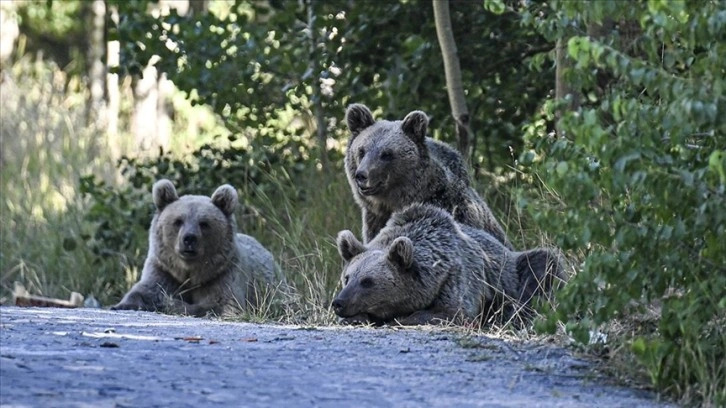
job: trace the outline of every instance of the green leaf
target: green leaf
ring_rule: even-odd
[[[641,337],[638,337],[632,342],[631,349],[636,355],[642,356],[645,354],[647,347],[646,341]]]
[[[502,14],[506,11],[506,7],[503,0],[484,0],[484,8],[493,13],[494,14],[500,15]]]
[[[719,175],[720,184],[726,184],[726,155],[720,150],[714,150],[709,156],[708,165],[710,170],[715,173]]]
[[[559,176],[563,176],[568,172],[569,166],[567,162],[561,161],[563,162],[559,162],[556,167],[556,172]]]

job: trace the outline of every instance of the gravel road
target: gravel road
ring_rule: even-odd
[[[20,308],[0,306],[0,407],[204,407],[208,406],[261,407],[652,407],[668,406],[649,392],[620,387],[593,372],[590,365],[559,347],[512,342],[481,336],[468,337],[457,331],[389,328],[341,327],[307,327],[229,322],[171,316],[142,312],[119,312],[97,309]]]

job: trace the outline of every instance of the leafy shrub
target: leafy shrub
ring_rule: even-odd
[[[533,217],[556,237],[562,249],[582,252],[581,270],[561,295],[556,317],[564,321],[575,338],[587,344],[591,331],[614,319],[636,316],[653,307],[660,311],[656,331],[636,330],[631,347],[659,388],[720,406],[726,402],[726,248],[726,140],[725,52],[726,36],[726,4],[718,1],[690,2],[666,2],[654,1],[623,8],[616,2],[597,2],[595,7],[575,2],[557,2],[535,23],[550,36],[570,36],[567,47],[573,66],[566,78],[581,100],[575,110],[549,103],[542,119],[528,127],[529,150],[520,159],[528,173],[541,176],[556,198],[531,206]],[[600,38],[585,35],[585,29],[604,22],[615,24],[611,33]],[[549,133],[545,125],[554,121],[556,111],[561,115],[556,133]],[[624,30],[633,25],[637,28],[626,35]]]

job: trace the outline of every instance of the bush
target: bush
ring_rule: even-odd
[[[660,389],[721,406],[726,403],[726,270],[726,123],[725,79],[726,3],[715,1],[696,2],[647,2],[623,9],[617,2],[598,2],[596,8],[577,3],[556,3],[539,25],[552,36],[569,33],[568,52],[574,66],[566,77],[582,101],[574,110],[550,102],[542,119],[528,128],[529,149],[520,160],[528,173],[541,176],[556,198],[530,207],[535,221],[557,236],[557,242],[564,250],[581,251],[581,270],[561,295],[556,317],[564,321],[575,338],[587,344],[591,333],[614,319],[631,318],[653,308],[659,311],[657,330],[636,330],[630,347]],[[584,28],[607,21],[616,25],[611,33],[601,38],[584,35]],[[556,133],[547,133],[546,124],[555,120],[555,112],[561,115]],[[635,24],[635,35],[626,36],[623,28]],[[532,198],[524,196],[521,202],[527,205]]]

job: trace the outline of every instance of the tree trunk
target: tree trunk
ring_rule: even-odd
[[[558,135],[564,135],[559,122],[562,116],[562,111],[572,111],[577,110],[580,106],[582,97],[579,92],[575,91],[567,81],[566,76],[567,71],[572,68],[572,62],[567,54],[567,50],[568,36],[558,39],[556,44],[555,57],[556,62],[555,94],[556,100],[561,101],[566,98],[569,98],[569,102],[557,111],[556,117],[557,119],[556,130]],[[605,18],[602,24],[591,23],[586,26],[588,36],[593,39],[600,41],[611,33],[615,24],[611,19]],[[606,72],[601,71],[597,75],[597,90],[598,96],[602,96],[604,90],[612,79],[610,75]]]
[[[559,136],[564,136],[560,123],[563,110],[575,110],[579,105],[579,95],[572,90],[565,77],[566,73],[571,67],[571,61],[567,55],[567,46],[568,38],[557,39],[555,53],[555,97],[557,101],[561,101],[569,96],[570,99],[568,104],[557,111],[556,116],[556,131]]]
[[[189,7],[192,15],[197,16],[207,13],[209,8],[209,4],[208,0],[189,0]]]
[[[171,95],[174,89],[173,83],[157,70],[154,65],[158,56],[154,56],[143,71],[142,77],[134,80],[134,109],[131,122],[131,128],[134,135],[137,148],[142,152],[154,154],[160,150],[168,151],[171,143],[171,118],[172,114]],[[173,7],[180,15],[184,15],[190,10],[190,3],[185,0],[160,0],[158,4],[149,11],[153,15],[167,15]]]
[[[327,175],[329,168],[327,149],[327,142],[325,118],[323,113],[320,76],[321,70],[319,59],[318,46],[318,39],[316,31],[316,16],[314,12],[314,0],[306,0],[307,13],[310,47],[310,68],[312,71],[312,79],[314,82],[312,85],[312,107],[316,128],[316,136],[323,173]]]
[[[10,2],[0,1],[0,69],[9,61],[13,53],[15,46],[15,42],[19,35],[18,17],[16,13],[16,3],[9,1]]]
[[[106,8],[105,0],[95,0],[91,3],[86,3],[88,9],[86,10],[88,29],[87,62],[88,72],[88,87],[90,91],[89,98],[86,109],[86,121],[88,126],[92,126],[101,131],[104,131],[106,127],[106,121],[104,120],[105,96],[105,84],[106,66],[104,58],[106,44],[104,40]]]
[[[462,155],[468,163],[470,159],[470,138],[469,117],[461,76],[461,70],[458,57],[456,45],[451,24],[448,0],[433,0],[433,5],[437,35],[443,58],[448,96],[456,126],[459,149]]]
[[[107,118],[107,129],[106,133],[107,137],[109,151],[114,162],[121,157],[121,147],[119,143],[118,135],[120,104],[119,75],[111,72],[107,69],[106,80],[107,104],[106,116]],[[106,58],[107,67],[118,67],[120,63],[120,41],[108,41],[106,45],[107,59]],[[112,6],[108,10],[111,20],[118,24],[119,20],[119,15],[116,6]]]
[[[142,152],[149,153],[153,151],[158,151],[158,148],[166,149],[168,145],[168,135],[157,134],[157,125],[159,122],[159,108],[158,72],[151,61],[149,65],[143,70],[141,78],[135,78],[133,85],[134,103],[134,107],[131,124],[131,128],[135,141],[135,146],[140,154]]]

